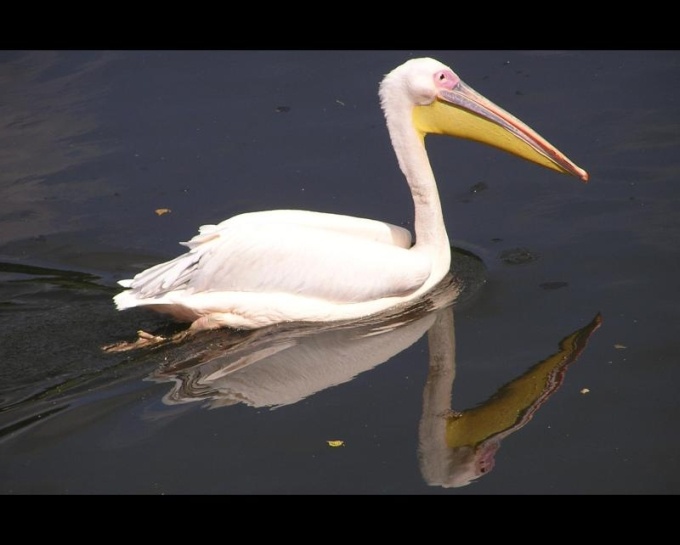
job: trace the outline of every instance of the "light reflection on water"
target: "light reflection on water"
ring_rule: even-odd
[[[78,173],[85,164],[114,151],[112,143],[97,136],[101,129],[96,112],[98,103],[106,94],[106,87],[87,85],[87,78],[101,71],[121,55],[114,52],[71,52],[67,54],[47,51],[29,52],[4,52],[0,64],[0,87],[2,91],[2,104],[0,110],[0,217],[3,227],[0,231],[0,245],[12,240],[67,231],[74,227],[58,213],[54,203],[83,203],[106,190],[106,180],[99,173]]]

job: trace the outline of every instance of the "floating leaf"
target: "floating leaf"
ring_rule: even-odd
[[[587,388],[584,388],[580,390],[580,393],[585,395],[586,394],[587,394],[591,391]]]
[[[162,216],[163,215],[171,212],[171,209],[165,208],[159,208],[155,210],[155,212],[158,216]]]
[[[344,446],[344,441],[340,440],[328,440],[327,442],[329,446],[333,447],[337,447]]]

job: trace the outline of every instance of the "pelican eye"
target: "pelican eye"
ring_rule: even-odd
[[[434,79],[436,86],[440,88],[445,89],[451,90],[457,86],[460,80],[452,71],[448,70],[440,70],[434,74]]]

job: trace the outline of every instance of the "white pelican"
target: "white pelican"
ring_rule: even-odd
[[[400,167],[411,190],[415,207],[415,244],[409,230],[376,220],[302,210],[276,210],[241,214],[214,225],[200,226],[199,234],[183,244],[190,250],[168,262],[159,264],[118,283],[128,289],[113,297],[118,310],[145,306],[191,324],[193,330],[227,327],[253,329],[283,322],[296,321],[323,322],[352,319],[376,313],[413,300],[437,285],[449,270],[451,254],[436,183],[423,140],[428,133],[462,137],[486,143],[553,170],[588,181],[588,175],[532,129],[466,85],[449,67],[431,58],[411,59],[384,76],[378,92],[391,140]]]

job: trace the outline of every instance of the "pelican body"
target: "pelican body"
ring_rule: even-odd
[[[380,101],[395,154],[413,196],[415,240],[407,229],[377,220],[303,210],[275,210],[240,214],[215,225],[203,225],[196,236],[183,244],[189,248],[186,253],[119,282],[126,290],[113,297],[118,310],[143,306],[169,315],[180,321],[190,322],[193,330],[226,327],[252,329],[290,321],[319,322],[354,319],[409,303],[437,285],[449,271],[451,254],[437,187],[425,146],[426,134],[440,134],[475,140],[496,147],[552,170],[588,181],[588,174],[525,124],[466,85],[449,67],[429,57],[407,61],[386,75],[379,86]]]

